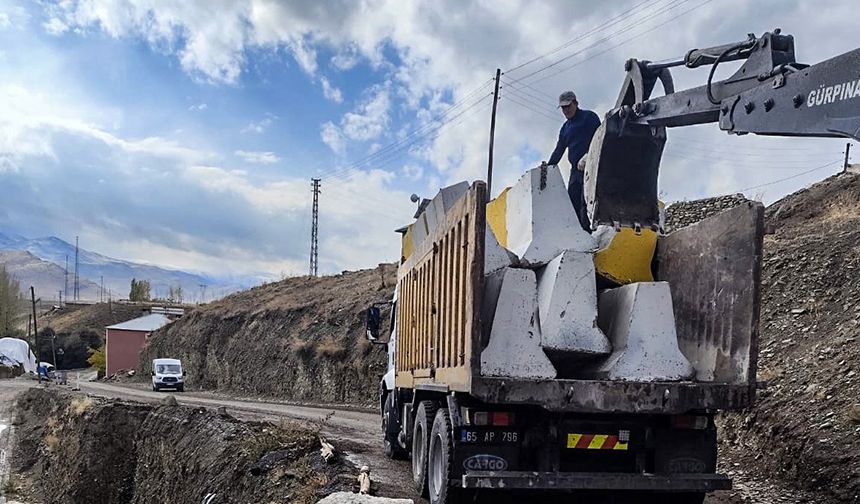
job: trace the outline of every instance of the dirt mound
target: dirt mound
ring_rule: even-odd
[[[181,358],[187,373],[187,386],[191,388],[216,389],[240,394],[309,402],[372,405],[378,389],[379,378],[384,373],[386,356],[384,347],[371,345],[365,338],[364,312],[373,303],[386,303],[383,308],[386,315],[395,284],[396,266],[387,263],[377,268],[317,278],[307,277],[291,278],[232,295],[203,307],[153,334],[140,358],[139,375],[148,377],[153,357]]]
[[[778,479],[816,495],[816,503],[860,503],[860,324],[860,175],[839,174],[778,201],[766,209],[766,226],[774,233],[765,236],[762,278],[759,363],[758,378],[768,386],[759,393],[755,407],[747,413],[722,415],[721,469],[761,479]],[[667,211],[667,220],[680,228],[740,200],[734,196],[673,205]]]
[[[315,431],[293,424],[278,425],[244,422],[200,408],[164,405],[157,407],[142,404],[102,400],[32,388],[18,399],[16,420],[18,444],[14,456],[18,478],[42,500],[57,503],[77,503],[132,504],[156,502],[201,502],[210,494],[212,504],[256,502],[275,503],[312,503],[331,492],[351,489],[357,473],[353,467],[340,461],[326,465],[319,453],[319,440]]]
[[[831,178],[776,202],[767,209],[766,221],[776,234],[765,236],[760,332],[759,379],[768,382],[753,410],[743,415],[725,415],[724,433],[730,446],[730,456],[742,465],[790,482],[820,495],[818,502],[860,502],[860,395],[860,233],[860,175],[842,174]]]

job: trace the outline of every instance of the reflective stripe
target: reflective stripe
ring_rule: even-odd
[[[595,435],[589,445],[587,449],[601,449],[603,446],[608,436],[606,435]]]

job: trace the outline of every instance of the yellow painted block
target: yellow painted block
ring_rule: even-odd
[[[498,197],[487,203],[486,210],[486,218],[490,228],[496,236],[497,240],[502,247],[507,247],[507,242],[506,203],[507,195],[510,189],[509,186],[501,192]]]
[[[406,232],[402,235],[401,252],[401,262],[404,262],[412,255],[414,246],[413,245],[413,235],[412,231],[413,227],[413,223],[407,226]]]
[[[594,257],[595,266],[597,273],[611,280],[621,284],[627,284],[637,282],[650,282],[654,281],[651,269],[651,265],[655,251],[657,239],[657,233],[649,229],[643,229],[638,236],[632,228],[624,227],[616,234],[608,247],[596,253]]]

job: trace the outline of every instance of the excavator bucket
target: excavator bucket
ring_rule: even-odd
[[[666,139],[665,127],[660,127],[624,122],[619,113],[615,111],[608,114],[606,119],[594,135],[586,160],[585,175],[585,194],[589,220],[593,229],[602,224],[614,226],[657,229],[660,225],[657,195],[657,183],[660,163]]]

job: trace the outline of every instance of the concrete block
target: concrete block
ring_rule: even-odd
[[[540,347],[540,333],[536,310],[537,295],[535,271],[524,269],[508,268],[503,270],[503,276],[496,306],[488,345],[481,354],[481,373],[485,376],[512,377],[531,379],[551,379],[556,377],[555,369]]]
[[[583,230],[578,222],[575,211],[571,203],[561,174],[557,166],[542,166],[528,171],[508,192],[506,199],[507,248],[519,256],[521,266],[536,267],[544,265],[566,250],[583,252],[596,250],[596,243],[589,233]]]
[[[378,497],[368,495],[349,493],[351,492],[336,492],[318,501],[317,504],[412,504],[414,500],[408,499],[402,499]]]
[[[612,354],[593,369],[593,377],[600,379],[635,381],[675,381],[689,379],[694,375],[694,368],[679,349],[674,320],[672,300],[668,282],[634,283],[600,293],[598,325],[608,337],[613,348]]]
[[[555,258],[537,272],[537,290],[542,346],[558,368],[559,364],[556,358],[572,357],[564,354],[580,354],[585,357],[610,353],[612,349],[607,338],[597,326],[597,296],[595,270],[592,254],[580,252],[566,251]]]
[[[444,222],[446,214],[452,207],[469,189],[469,184],[465,181],[440,189],[436,196],[430,201],[423,211],[418,217],[416,221],[417,230],[413,229],[413,245],[417,247],[427,236],[431,236],[439,225]]]
[[[517,257],[511,252],[502,247],[499,243],[491,227],[488,224],[485,229],[484,267],[484,273],[485,275],[509,266],[516,265],[517,261]]]

